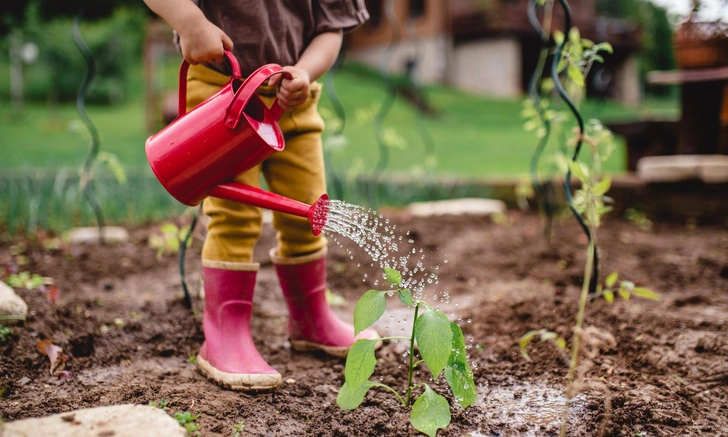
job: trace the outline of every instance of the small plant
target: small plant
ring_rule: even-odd
[[[167,400],[163,399],[158,402],[156,401],[150,401],[149,405],[153,407],[156,407],[162,409],[166,408],[167,404]]]
[[[594,298],[603,297],[610,305],[614,300],[615,294],[620,296],[623,300],[627,301],[633,296],[651,300],[659,301],[660,297],[653,291],[649,289],[635,286],[634,282],[630,281],[621,281],[618,283],[618,272],[612,272],[605,280],[604,285],[598,287],[598,292],[592,297]]]
[[[180,249],[181,245],[184,240],[186,235],[189,231],[189,226],[180,228],[176,225],[172,223],[165,223],[160,227],[161,234],[150,235],[148,243],[150,247],[157,250],[157,258],[160,259],[165,254],[170,254],[177,253]],[[187,247],[191,246],[191,238],[188,242]]]
[[[395,389],[385,384],[369,380],[376,366],[375,346],[379,340],[360,339],[353,346],[348,355],[345,367],[345,381],[337,397],[337,403],[342,410],[355,410],[363,401],[370,388],[381,387],[392,392],[403,406],[411,409],[410,421],[414,428],[430,436],[435,436],[438,429],[447,427],[451,421],[450,406],[446,398],[438,394],[425,382],[414,383],[413,378],[415,368],[424,363],[428,367],[435,381],[444,370],[445,377],[457,403],[466,408],[476,402],[476,393],[473,378],[473,372],[468,362],[464,338],[460,327],[455,323],[450,322],[445,314],[423,301],[414,299],[412,293],[404,287],[401,274],[395,269],[384,268],[385,279],[397,289],[388,291],[369,290],[359,299],[354,312],[354,327],[357,335],[382,317],[387,305],[386,297],[396,293],[401,303],[414,310],[412,333],[410,337],[386,337],[381,340],[405,340],[410,342],[408,374],[404,397]],[[416,346],[422,358],[415,362]],[[422,390],[416,400],[414,392]]]
[[[648,218],[646,213],[637,209],[633,208],[629,208],[625,210],[625,218],[638,227],[644,231],[648,231],[652,230],[653,225],[652,221]]]
[[[232,426],[233,432],[234,430],[233,437],[241,437],[244,429],[244,422],[241,420],[236,424]]]
[[[0,341],[2,342],[6,342],[12,334],[13,330],[1,324],[0,325]]]
[[[31,274],[31,273],[27,271],[23,271],[23,272],[12,274],[7,277],[7,283],[10,287],[15,288],[25,288],[29,290],[39,289],[46,283],[43,277],[35,273]]]
[[[563,154],[557,155],[556,160],[566,174],[564,186],[569,207],[588,238],[587,254],[575,325],[571,328],[572,340],[570,349],[564,338],[557,333],[547,329],[531,330],[519,340],[520,350],[525,359],[530,360],[526,350],[529,344],[535,339],[553,344],[561,353],[568,368],[565,396],[570,400],[586,387],[602,391],[605,396],[604,420],[598,434],[604,435],[611,410],[608,387],[601,381],[587,378],[588,372],[593,368],[595,359],[604,345],[615,346],[616,342],[612,335],[592,326],[585,326],[585,313],[587,301],[601,296],[609,303],[613,302],[615,293],[627,301],[632,295],[659,301],[657,294],[646,288],[635,287],[634,282],[622,281],[617,285],[618,276],[616,272],[609,275],[602,286],[599,282],[599,267],[597,245],[597,233],[603,215],[611,210],[612,199],[606,196],[611,186],[611,178],[601,176],[601,163],[606,160],[615,148],[613,134],[596,119],[585,123],[577,104],[585,97],[586,87],[585,79],[595,62],[603,62],[602,53],[613,53],[610,43],[596,43],[582,38],[578,29],[572,26],[572,17],[566,0],[558,0],[564,10],[566,35],[558,30],[552,35],[557,47],[552,62],[550,82],[543,83],[549,91],[554,88],[573,114],[578,126],[574,130],[574,137],[565,143],[574,149],[570,158]],[[530,127],[540,135],[538,114],[546,122],[556,121],[561,122],[564,118],[543,115],[550,105],[543,103],[537,107],[533,103],[524,114]],[[585,143],[591,150],[589,163],[580,161],[580,151]],[[571,176],[578,178],[581,188],[571,195]],[[564,412],[560,435],[566,436],[568,405]],[[539,0],[530,7],[549,5],[549,10],[557,0]],[[562,73],[565,77],[566,86],[560,82]]]
[[[200,436],[200,426],[196,422],[200,415],[201,414],[193,415],[188,411],[182,412],[175,412],[174,417],[177,422],[187,430],[188,435],[193,436]]]

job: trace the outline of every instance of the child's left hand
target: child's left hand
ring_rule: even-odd
[[[294,109],[304,103],[307,99],[309,95],[310,85],[310,77],[308,72],[300,68],[293,66],[286,66],[282,68],[292,74],[293,79],[284,79],[281,81],[282,75],[275,75],[269,81],[269,85],[274,86],[280,82],[280,86],[277,91],[278,104],[286,111]]]

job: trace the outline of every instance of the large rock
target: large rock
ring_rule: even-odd
[[[151,437],[185,437],[188,433],[176,421],[162,410],[154,407],[141,405],[118,405],[85,409],[52,415],[47,417],[26,419],[6,423],[0,430],[0,437],[32,437],[36,436],[51,437]]]
[[[13,289],[0,280],[0,317],[5,316],[13,316],[18,318],[12,318],[0,320],[0,323],[5,324],[5,325],[25,319],[28,312],[28,307],[25,301],[21,297],[17,295]]]
[[[482,215],[488,215],[496,213],[505,213],[507,208],[504,202],[499,200],[475,198],[456,199],[428,202],[411,203],[407,209],[408,212],[414,216],[418,216],[459,215],[463,214]]]
[[[100,239],[98,227],[80,227],[78,228],[73,228],[69,234],[69,240],[71,244],[85,244],[98,243]],[[121,243],[129,241],[129,234],[127,230],[121,227],[107,226],[102,228],[103,232],[104,241],[108,243]]]

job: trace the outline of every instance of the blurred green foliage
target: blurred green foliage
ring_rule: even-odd
[[[597,11],[601,15],[613,18],[623,19],[639,26],[641,30],[642,46],[639,55],[641,82],[645,83],[645,91],[650,94],[665,95],[673,92],[672,87],[660,86],[652,86],[646,83],[645,79],[647,72],[655,70],[670,70],[676,67],[672,44],[673,26],[665,8],[658,6],[647,0],[597,0]]]
[[[8,51],[12,38],[21,44],[32,43],[37,45],[40,54],[35,62],[24,65],[24,96],[26,100],[54,103],[75,100],[79,85],[87,73],[87,66],[72,37],[73,19],[64,18],[42,21],[37,3],[31,3],[26,12],[25,19],[21,26],[14,28],[2,42],[0,66],[5,67],[9,62]],[[146,17],[145,13],[139,10],[119,8],[110,17],[94,22],[83,21],[80,27],[81,35],[94,55],[96,67],[96,77],[87,99],[87,103],[116,104],[126,100],[130,91],[130,73],[140,64]],[[3,86],[0,90],[0,99],[8,99],[9,89]]]

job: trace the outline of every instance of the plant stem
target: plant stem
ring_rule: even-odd
[[[420,303],[418,302],[415,306],[412,331],[410,342],[410,353],[408,378],[407,387],[406,402],[405,406],[410,406],[412,402],[412,381],[414,369],[414,365],[413,365],[415,349],[414,350],[415,336],[415,331]]]
[[[587,252],[587,259],[584,274],[584,278],[580,298],[576,324],[573,331],[574,335],[571,357],[567,379],[566,395],[569,399],[574,384],[580,349],[580,336],[583,325],[586,305],[589,294],[589,285],[594,262],[594,242],[590,241]],[[568,402],[564,413],[563,421],[560,433],[562,437],[566,435],[566,420],[568,416],[568,410],[570,406],[570,402]]]

